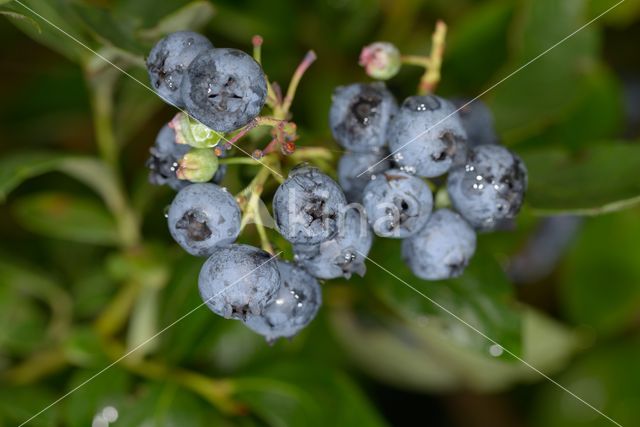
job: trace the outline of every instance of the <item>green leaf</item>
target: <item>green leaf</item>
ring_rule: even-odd
[[[508,55],[508,32],[515,8],[513,3],[499,0],[479,4],[463,16],[459,21],[452,23],[451,33],[447,41],[447,50],[444,58],[442,87],[445,92],[448,87],[453,86],[448,92],[461,93],[475,96],[478,92],[478,88],[487,83],[491,76],[495,74],[505,61]]]
[[[640,425],[640,411],[638,411],[638,396],[637,391],[640,386],[640,370],[636,369],[637,363],[640,358],[640,343],[637,336],[622,341],[609,343],[591,351],[572,363],[570,369],[558,378],[558,382],[566,387],[578,396],[623,426],[633,426]],[[573,396],[549,384],[540,389],[531,419],[531,425],[550,427],[611,427],[613,423]]]
[[[20,425],[47,406],[56,400],[60,396],[43,387],[32,385],[28,387],[9,387],[5,385],[0,389],[0,426]],[[28,423],[34,427],[55,427],[59,425],[60,406],[53,406]]]
[[[140,36],[145,39],[154,42],[168,34],[176,31],[191,30],[196,30],[202,28],[208,23],[215,13],[215,9],[212,4],[206,1],[194,1],[162,18],[154,27],[140,31]]]
[[[237,388],[236,396],[239,400],[244,402],[250,407],[251,411],[255,413],[268,425],[274,427],[284,427],[295,425],[322,426],[323,408],[313,398],[309,391],[295,384],[264,378],[236,380]]]
[[[640,224],[637,210],[623,212],[591,219],[585,222],[583,229],[568,257],[563,273],[563,280],[560,280],[562,303],[572,320],[579,325],[583,325],[602,333],[614,333],[623,330],[634,323],[640,310],[640,265],[637,261],[637,255],[640,250]]]
[[[117,140],[124,144],[132,142],[131,138],[137,136],[143,126],[147,123],[150,118],[165,106],[159,97],[150,89],[148,81],[148,76],[145,69],[139,67],[127,71],[138,80],[147,86],[143,86],[138,82],[129,78],[124,78],[119,81],[118,86],[118,95],[116,98],[116,104],[114,109],[115,121],[118,125],[115,129]],[[153,139],[148,139],[143,145],[148,146],[152,145]]]
[[[511,64],[501,76],[506,79],[493,89],[490,94],[490,103],[496,117],[496,126],[507,142],[514,142],[559,119],[570,110],[585,89],[585,81],[596,65],[596,56],[599,45],[597,27],[589,26],[572,35],[577,30],[586,23],[587,2],[583,0],[575,0],[560,2],[553,0],[527,0],[523,2],[512,39],[514,51],[512,57]],[[517,73],[509,77],[509,73],[517,71]]]
[[[11,302],[4,313],[8,324],[12,323],[10,314],[23,304],[27,306],[24,310],[26,314],[32,308],[30,298],[46,303],[51,313],[48,326],[45,330],[48,339],[58,338],[64,335],[69,327],[72,319],[72,302],[70,297],[64,289],[48,274],[43,273],[33,266],[14,259],[9,255],[3,254],[0,263],[0,283],[7,293],[6,298]],[[17,333],[16,338],[20,341],[26,341],[26,334]],[[16,327],[4,329],[12,335],[16,334]],[[37,333],[38,340],[42,342],[41,334]],[[22,304],[10,306],[19,300]],[[21,314],[13,313],[14,316],[22,317]],[[38,319],[41,314],[36,314]],[[24,308],[19,308],[20,312]]]
[[[17,12],[7,11],[0,10],[0,15],[16,20],[25,20],[34,26],[36,30],[40,33],[42,32],[41,28],[37,22],[33,19]],[[4,2],[0,2],[1,5]]]
[[[285,360],[278,358],[273,364],[263,365],[259,376],[239,378],[235,380],[236,398],[246,403],[261,418],[271,426],[309,425],[345,427],[350,426],[376,427],[386,425],[383,419],[355,384],[344,375],[336,372],[333,368],[317,363],[312,370],[308,364],[295,359]],[[331,412],[325,409],[332,408]]]
[[[104,372],[89,370],[79,370],[74,373],[68,387],[70,394],[66,403],[65,425],[72,427],[85,427],[91,425],[95,415],[99,414],[106,407],[122,408],[126,400],[132,381],[130,375],[116,366],[112,366],[109,370]]]
[[[36,301],[21,294],[19,290],[6,285],[9,281],[5,279],[0,280],[0,288],[0,348],[5,352],[21,355],[30,353],[47,341],[47,324],[48,318]]]
[[[36,0],[21,0],[24,6],[15,2],[4,5],[4,9],[23,15],[29,19],[14,20],[10,21],[30,37],[42,44],[56,51],[71,60],[78,63],[93,54],[81,44],[89,45],[89,40],[83,30],[83,26],[67,0],[50,0],[46,1]],[[34,26],[29,20],[37,22],[39,26]]]
[[[625,0],[620,2],[612,0],[590,0],[590,16],[594,18],[600,16],[600,20],[607,24],[619,27],[627,27],[640,17],[640,0]]]
[[[537,148],[544,146],[562,146],[573,149],[581,148],[594,143],[614,137],[618,134],[623,117],[623,104],[621,88],[613,73],[603,67],[587,77],[585,90],[571,111],[560,120],[550,125],[540,133],[536,133],[533,137],[524,139],[521,143],[524,149],[528,147]]]
[[[471,389],[480,392],[494,392],[506,389],[516,383],[540,381],[544,378],[533,369],[520,362],[491,356],[489,352],[481,353],[468,351],[454,335],[459,331],[446,326],[436,318],[426,318],[415,317],[410,321],[399,321],[387,315],[378,315],[368,312],[355,312],[347,308],[332,310],[334,331],[343,346],[360,368],[379,380],[400,388],[439,392]],[[535,368],[547,374],[557,371],[567,363],[582,341],[574,332],[552,320],[530,309],[521,308],[523,339],[522,358]]]
[[[8,194],[16,187],[26,180],[41,174],[54,170],[67,155],[39,152],[25,152],[4,156],[0,161],[0,201],[5,201]]]
[[[589,147],[575,154],[561,148],[542,150],[533,150],[521,154],[529,171],[529,187],[526,200],[538,214],[566,214],[597,215],[630,207],[640,202],[640,177],[637,172],[640,167],[640,146],[611,141]]]
[[[122,193],[118,187],[117,180],[118,179],[113,170],[102,161],[98,159],[90,157],[74,157],[65,158],[57,165],[56,169],[73,177],[91,188],[99,194],[115,216],[119,213],[125,204]]]
[[[118,188],[116,175],[105,163],[98,159],[94,158],[47,152],[23,152],[7,156],[0,160],[0,201],[5,201],[8,194],[25,180],[42,174],[54,171],[60,171],[84,183],[97,192],[103,199],[112,212],[117,215],[125,204],[122,193]]]
[[[152,383],[144,386],[139,398],[122,408],[116,424],[121,427],[162,426],[197,427],[205,425],[218,426],[226,425],[223,419],[211,406],[204,403],[192,394],[169,383]]]
[[[16,218],[23,226],[31,231],[51,237],[86,243],[106,245],[112,245],[119,242],[119,237],[116,225],[113,219],[101,205],[89,199],[81,199],[70,195],[58,193],[45,193],[41,194],[28,196],[17,201],[13,206]]]
[[[103,44],[107,44],[135,55],[141,55],[145,54],[146,48],[134,37],[135,25],[133,19],[125,15],[116,15],[110,10],[93,5],[87,5],[75,2],[73,5],[74,10],[85,25],[86,31],[90,33],[99,41]]]
[[[392,257],[388,254],[399,254],[398,242],[387,241],[374,247],[371,258],[393,273],[398,279],[369,262],[367,278],[362,280],[369,291],[374,291],[376,295],[396,313],[406,320],[413,319],[417,316],[443,323],[452,330],[452,339],[471,350],[483,354],[487,354],[492,343],[467,327],[433,302],[438,304],[519,355],[521,350],[521,328],[520,317],[513,298],[512,289],[502,270],[493,257],[479,251],[474,257],[464,275],[457,279],[445,281],[427,281],[416,278],[401,261],[399,256]],[[367,279],[375,273],[376,280]],[[417,290],[412,289],[398,278],[409,284]]]

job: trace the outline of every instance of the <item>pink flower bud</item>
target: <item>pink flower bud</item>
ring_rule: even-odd
[[[388,42],[376,42],[364,47],[361,52],[359,60],[359,64],[365,68],[367,75],[375,79],[386,80],[396,75],[401,67],[400,51],[392,44]]]

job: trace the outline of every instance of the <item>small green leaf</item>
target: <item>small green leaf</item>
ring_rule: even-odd
[[[177,10],[161,19],[154,27],[140,31],[140,36],[145,39],[154,42],[168,34],[176,31],[191,30],[196,30],[204,27],[214,15],[215,9],[212,4],[206,1],[194,1]]]
[[[70,325],[72,316],[72,302],[70,297],[64,289],[48,274],[43,273],[33,266],[14,259],[9,255],[3,254],[0,263],[0,284],[9,292],[15,292],[19,300],[26,301],[28,297],[45,302],[50,310],[51,314],[46,332],[48,338],[58,338],[64,335]],[[14,332],[14,327],[8,329]],[[24,336],[19,336],[22,341]]]
[[[69,391],[76,390],[70,394],[66,403],[65,424],[70,427],[83,427],[90,426],[95,416],[102,413],[105,407],[111,406],[117,409],[124,406],[131,385],[132,379],[129,374],[115,365],[102,374],[99,370],[76,370],[68,386]]]
[[[133,19],[125,15],[116,15],[110,10],[93,5],[87,5],[76,2],[73,4],[74,10],[85,25],[87,31],[91,34],[99,41],[135,55],[140,55],[144,54],[146,50],[140,42],[134,37],[135,25]]]
[[[0,15],[2,15],[12,19],[19,20],[25,20],[34,26],[36,30],[41,34],[42,30],[39,24],[32,18],[31,18],[19,13],[10,11],[6,11],[0,10]],[[0,2],[1,5],[3,3],[1,2]]]
[[[19,29],[38,42],[54,50],[75,62],[79,63],[92,54],[84,45],[89,45],[89,40],[86,36],[82,23],[74,12],[68,0],[51,0],[45,1],[37,0],[21,0],[21,4],[14,1],[3,6],[4,9],[23,15],[30,19],[11,20]],[[37,22],[38,26],[33,25],[30,20]]]
[[[227,425],[221,416],[210,405],[206,405],[194,395],[169,383],[153,383],[144,385],[139,398],[119,409],[119,415],[116,426],[127,427],[154,426],[166,426],[197,427],[205,425],[216,426],[222,426]]]
[[[5,201],[8,194],[16,187],[26,180],[41,174],[54,170],[60,163],[64,159],[69,156],[58,154],[42,152],[25,152],[6,156],[0,159],[0,201]]]
[[[380,427],[387,425],[382,418],[360,390],[348,377],[321,363],[315,364],[313,369],[309,369],[309,364],[296,359],[284,360],[280,357],[270,364],[263,363],[258,376],[238,378],[235,382],[236,398],[246,403],[261,418],[272,426],[289,426],[296,425],[349,427],[347,426]],[[332,408],[331,412],[325,409]]]
[[[35,301],[22,295],[19,290],[6,285],[8,281],[0,280],[0,302],[0,347],[3,351],[19,355],[27,355],[42,345],[42,343],[47,341],[47,315]]]
[[[125,205],[122,192],[118,188],[117,179],[112,169],[99,159],[94,158],[47,152],[23,152],[7,156],[0,160],[0,202],[4,201],[9,193],[24,181],[35,176],[54,171],[60,171],[84,183],[97,192],[103,199],[111,211],[116,215],[122,210]]]
[[[637,172],[640,168],[640,146],[612,141],[589,147],[575,154],[559,148],[526,152],[522,155],[529,171],[529,187],[526,200],[536,212],[543,215],[564,214],[597,215],[630,207],[640,202],[640,176]]]
[[[77,157],[75,156],[62,159],[56,169],[73,177],[91,188],[99,194],[112,212],[116,215],[122,210],[125,205],[122,193],[118,187],[117,182],[117,178],[113,170],[102,161],[98,159],[90,157]]]
[[[20,425],[57,399],[59,395],[43,387],[32,385],[28,387],[9,387],[5,383],[0,390],[0,426]],[[51,408],[29,422],[29,425],[35,427],[52,427],[59,426],[60,406],[52,406]]]
[[[82,199],[60,193],[45,193],[26,197],[19,200],[13,206],[16,219],[26,228],[32,231],[50,237],[63,239],[86,243],[105,245],[112,245],[119,242],[119,237],[115,222],[102,205],[89,199]]]
[[[640,223],[638,219],[638,212],[633,210],[586,220],[582,230],[569,255],[565,266],[562,270],[563,278],[560,282],[561,301],[571,319],[580,326],[586,326],[604,334],[619,332],[634,323],[640,310],[640,267],[637,256],[640,245],[638,238],[640,234]]]
[[[268,425],[274,427],[284,427],[296,425],[320,426],[327,425],[322,422],[325,410],[313,397],[309,390],[295,383],[266,378],[235,379],[237,399],[246,403],[252,411]]]

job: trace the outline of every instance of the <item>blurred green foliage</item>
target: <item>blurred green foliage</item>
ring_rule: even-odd
[[[490,398],[523,409],[517,425],[602,426],[612,424],[514,358],[514,354],[553,378],[625,426],[639,424],[638,314],[640,310],[640,232],[638,218],[640,152],[637,141],[621,139],[630,118],[624,107],[629,76],[640,82],[640,60],[624,54],[636,50],[640,35],[640,0],[627,0],[591,24],[581,28],[617,3],[612,0],[317,0],[305,1],[220,0],[215,2],[180,0],[0,0],[3,92],[0,108],[0,327],[0,426],[21,424],[68,391],[73,393],[35,418],[31,426],[87,426],[107,405],[119,409],[117,426],[284,425],[374,426],[405,422],[425,415],[421,406],[402,413],[389,409],[395,403],[375,395],[382,382],[394,389],[453,396],[462,391],[490,394]],[[390,40],[407,53],[427,53],[434,21],[444,18],[450,29],[440,92],[446,96],[481,96],[494,110],[501,139],[524,158],[530,171],[530,191],[516,231],[480,237],[479,252],[463,278],[436,283],[417,280],[400,261],[397,242],[377,242],[366,278],[325,283],[325,304],[318,319],[296,339],[269,346],[237,322],[221,320],[202,308],[195,284],[201,261],[182,254],[168,237],[162,211],[172,198],[170,190],[150,187],[143,164],[157,130],[175,114],[145,87],[144,53],[167,32],[188,28],[203,31],[217,45],[249,49],[252,34],[264,36],[263,64],[270,78],[284,85],[308,48],[320,57],[305,76],[292,110],[305,146],[324,145],[339,154],[326,126],[330,95],[336,85],[366,80],[356,61],[361,47],[374,40]],[[503,271],[510,258],[524,245],[543,215],[590,215],[568,253],[552,274],[539,283],[517,288]],[[408,68],[388,84],[400,98],[414,93],[419,70]],[[237,192],[256,169],[232,170],[226,184]],[[471,327],[505,346],[505,353]],[[454,426],[453,415],[434,423]],[[289,250],[274,233],[274,244]],[[517,387],[518,394],[496,394]],[[242,239],[257,241],[251,233]]]

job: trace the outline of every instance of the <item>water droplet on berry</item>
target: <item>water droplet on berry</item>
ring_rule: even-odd
[[[168,205],[164,207],[163,212],[163,216],[166,218],[168,218],[169,214],[170,205]]]

